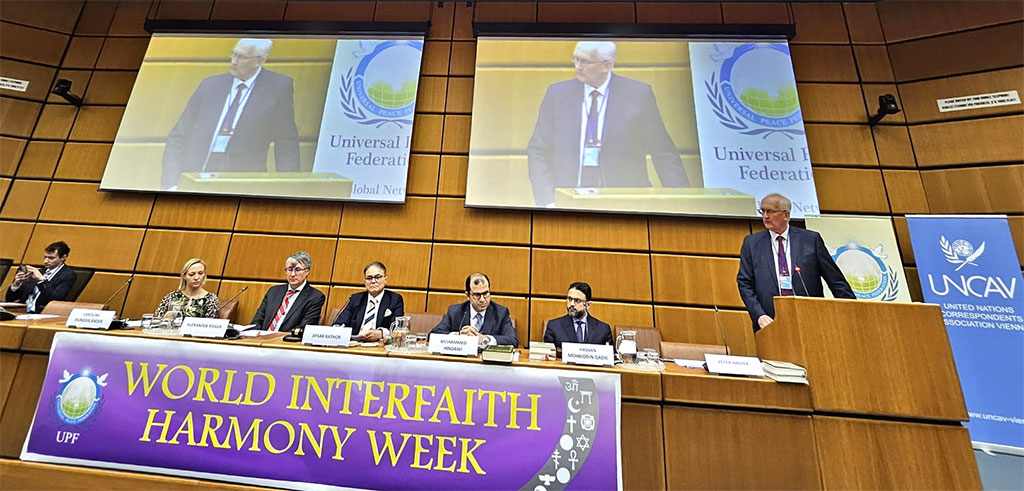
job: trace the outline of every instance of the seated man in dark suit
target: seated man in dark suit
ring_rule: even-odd
[[[389,328],[394,318],[404,316],[404,300],[400,294],[385,289],[387,279],[385,266],[379,262],[373,262],[363,269],[366,291],[353,294],[348,299],[344,308],[333,322],[333,324],[352,328],[352,335],[361,341],[372,342],[389,336]]]
[[[612,344],[612,335],[610,326],[589,314],[592,296],[592,290],[589,284],[582,282],[575,282],[570,285],[566,299],[567,305],[567,315],[549,320],[544,335],[544,342],[553,343],[560,349],[563,342],[593,344]]]
[[[310,324],[317,325],[325,300],[324,294],[309,285],[306,280],[311,268],[311,258],[308,253],[300,251],[293,254],[286,260],[285,267],[287,284],[273,286],[268,290],[251,322],[261,330],[286,332],[301,329]]]
[[[817,297],[824,297],[822,278],[826,281],[835,298],[856,298],[851,287],[827,250],[821,236],[815,232],[789,226],[791,200],[779,194],[769,194],[762,199],[759,211],[766,230],[749,235],[744,239],[741,249],[741,260],[737,278],[739,292],[753,322],[754,333],[772,323],[775,315],[773,300],[775,296],[795,295]]]
[[[467,277],[465,285],[468,300],[459,304],[451,305],[439,324],[431,330],[431,334],[457,333],[477,337],[481,348],[496,344],[518,346],[518,339],[507,308],[491,300],[490,284],[487,276],[481,273],[474,273]]]
[[[31,313],[40,312],[51,301],[63,301],[76,280],[76,274],[70,267],[66,267],[65,263],[70,252],[69,246],[62,240],[48,245],[44,250],[44,270],[28,265],[23,265],[16,274],[13,282],[6,293],[6,302],[21,302],[26,304],[26,312]]]

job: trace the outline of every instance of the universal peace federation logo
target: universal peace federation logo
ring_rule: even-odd
[[[392,40],[374,43],[361,41],[361,51],[354,54],[361,59],[357,66],[350,69],[340,80],[339,88],[343,115],[360,124],[381,127],[388,124],[394,124],[400,128],[413,123],[411,117],[414,112],[421,55],[423,50],[423,42]]]
[[[874,250],[868,248],[855,241],[850,242],[837,248],[831,256],[839,267],[854,293],[858,299],[878,300],[891,302],[898,298],[899,284],[898,276],[893,268],[883,260],[889,258],[884,252],[883,246],[879,244]]]
[[[107,385],[106,379],[108,374],[104,374],[98,377],[87,369],[85,369],[74,375],[64,369],[62,378],[58,380],[60,384],[53,405],[57,418],[67,424],[76,425],[85,421],[98,412],[101,400],[101,388]]]

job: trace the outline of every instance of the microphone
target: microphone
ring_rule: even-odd
[[[714,307],[717,323],[723,343],[726,349],[727,356],[731,351],[727,342],[725,331],[722,323],[719,309],[716,304]]]
[[[129,285],[131,284],[134,278],[134,274],[132,274],[123,285],[122,285],[105,301],[101,309],[101,310],[105,310],[114,297]]]
[[[243,289],[238,292],[232,297],[221,305],[226,304],[231,302],[238,298],[241,294],[248,290],[249,286],[245,286]]]
[[[796,272],[801,284],[803,287],[805,292],[805,296],[810,296],[810,294],[805,283],[804,282],[803,277],[802,279],[801,269],[798,265],[794,265],[794,271]],[[794,296],[796,296],[795,291],[794,292]]]
[[[339,312],[339,317],[345,310],[349,306],[352,297],[350,295],[346,301],[346,302],[343,306]],[[329,319],[329,323],[330,322],[334,325],[340,325],[338,324],[334,324],[337,319]],[[344,326],[344,324],[341,324],[341,326],[346,327],[352,327],[350,326]]]

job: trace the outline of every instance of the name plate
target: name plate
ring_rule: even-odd
[[[74,308],[71,312],[66,323],[66,327],[73,327],[103,330],[109,328],[115,316],[115,311],[110,311],[78,308]]]
[[[348,347],[351,337],[352,328],[348,327],[317,325],[307,325],[303,332],[302,343],[307,345],[333,347]]]
[[[583,344],[579,343],[562,343],[562,357],[563,363],[569,363],[581,365],[608,366],[614,365],[614,350],[612,346],[608,345]]]
[[[429,334],[428,351],[435,354],[463,356],[476,356],[478,349],[478,339],[474,336],[466,336],[455,334]]]
[[[207,338],[224,338],[225,334],[230,322],[230,319],[214,319],[208,318],[186,317],[182,322],[179,333],[184,336],[200,337]]]
[[[712,354],[705,354],[705,360],[708,372],[714,374],[735,375],[765,377],[765,373],[760,359],[756,357]]]

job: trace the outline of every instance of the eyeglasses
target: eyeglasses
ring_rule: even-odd
[[[366,282],[371,282],[376,281],[378,282],[385,278],[385,275],[378,274],[376,275],[369,275],[364,278]]]
[[[573,56],[571,60],[574,65],[579,65],[584,67],[606,62],[606,60],[593,61],[575,56]]]
[[[492,292],[488,291],[483,291],[485,292],[476,293],[478,292],[473,292],[469,294],[472,298],[479,300],[485,298],[489,298]]]
[[[762,216],[769,215],[770,215],[787,211],[789,210],[779,210],[763,209],[759,208],[758,210],[757,208],[757,213]]]
[[[293,273],[298,274],[309,270],[309,268],[293,267],[287,267],[283,270],[289,274]]]
[[[582,305],[586,303],[586,299],[582,298],[566,297],[567,302],[570,302],[577,305]]]
[[[260,56],[247,56],[232,52],[230,55],[231,60],[247,61],[258,58],[262,57]]]

